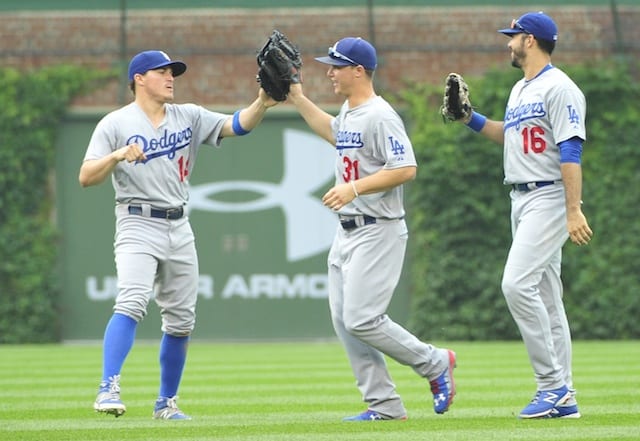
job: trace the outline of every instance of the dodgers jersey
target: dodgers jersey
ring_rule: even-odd
[[[336,184],[347,183],[373,174],[381,169],[393,169],[417,165],[412,146],[400,117],[388,102],[378,95],[355,108],[349,108],[347,101],[343,104],[339,113],[332,121],[333,134],[336,140],[337,159],[335,172]],[[340,214],[350,216],[363,214],[378,218],[396,219],[405,216],[403,204],[403,186],[397,186],[387,191],[360,196],[339,210]]]
[[[213,112],[194,104],[165,104],[166,115],[164,121],[156,129],[137,103],[133,102],[106,115],[97,125],[92,135],[84,160],[99,159],[122,147],[136,142],[147,157],[147,161],[131,163],[123,161],[117,164],[111,176],[117,203],[146,203],[158,208],[169,208],[184,206],[188,200],[188,184],[199,147],[202,143],[219,146],[221,141],[220,132],[229,115]]]
[[[560,162],[560,152],[557,144],[575,137],[586,140],[585,130],[586,100],[578,86],[560,69],[549,65],[531,80],[520,79],[513,87],[508,100],[504,120],[504,162],[505,184],[524,183],[540,181],[552,181],[561,179]]]

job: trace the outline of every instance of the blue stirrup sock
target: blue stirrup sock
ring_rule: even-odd
[[[109,383],[109,377],[119,375],[125,360],[133,345],[135,337],[137,325],[137,321],[130,317],[119,313],[114,313],[106,326],[103,341],[103,374],[102,383]]]
[[[160,346],[159,358],[160,366],[160,391],[159,396],[170,398],[176,396],[181,379],[186,360],[187,349],[190,338],[189,336],[173,336],[165,333],[162,338]]]

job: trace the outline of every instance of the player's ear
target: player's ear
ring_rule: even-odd
[[[529,47],[533,46],[534,43],[536,43],[536,40],[534,35],[530,34],[526,34],[525,40],[527,40],[527,45],[528,43]]]

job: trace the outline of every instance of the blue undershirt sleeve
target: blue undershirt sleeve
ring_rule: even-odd
[[[568,140],[560,142],[558,145],[560,152],[560,163],[575,163],[580,164],[581,162],[582,146],[583,140],[578,137],[573,137]]]

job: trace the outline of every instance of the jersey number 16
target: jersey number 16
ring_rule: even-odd
[[[521,133],[523,137],[524,154],[528,154],[530,151],[534,153],[542,153],[546,148],[546,142],[543,137],[545,132],[543,128],[537,126],[532,128],[526,127],[524,128]]]

